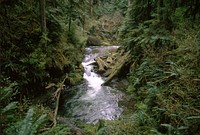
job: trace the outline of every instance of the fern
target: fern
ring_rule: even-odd
[[[43,123],[45,121],[46,121],[47,114],[44,114],[40,116],[34,123],[31,128],[31,130],[30,135],[33,135],[36,131]]]
[[[34,112],[33,108],[30,108],[27,113],[26,117],[21,121],[19,121],[13,124],[5,131],[7,131],[7,135],[33,135],[37,132],[38,128],[42,126],[42,124],[46,121],[46,117],[47,115],[45,114],[41,115],[38,119],[34,120],[35,119]]]
[[[17,103],[19,102],[13,102],[9,103],[6,107],[3,108],[1,112],[4,113],[5,113],[17,108]]]
[[[8,100],[17,93],[17,90],[14,88],[19,84],[15,83],[11,83],[8,87],[0,87],[0,101],[2,102],[4,100]]]
[[[33,109],[29,109],[25,118],[22,122],[20,126],[19,133],[18,135],[29,135],[31,131],[32,122],[33,116]]]
[[[72,132],[70,132],[70,127],[69,129],[66,125],[58,124],[57,125],[49,129],[48,131],[41,133],[41,135],[68,135]]]
[[[12,83],[7,87],[0,87],[0,113],[1,115],[0,119],[0,129],[4,130],[4,127],[1,127],[2,126],[4,125],[7,126],[16,121],[18,119],[15,116],[15,114],[13,112],[16,110],[18,102],[13,102],[11,101],[12,97],[12,96],[16,94],[14,87],[16,87],[17,83]]]

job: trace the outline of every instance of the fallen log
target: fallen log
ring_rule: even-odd
[[[98,58],[97,56],[96,61],[98,65],[99,70],[98,68],[99,72],[105,72],[105,71],[108,67],[107,63],[103,61],[99,56]]]
[[[110,64],[114,63],[113,62],[112,57],[107,57],[106,62]]]
[[[106,74],[110,74],[109,75],[105,81],[102,85],[108,85],[116,75],[120,72],[123,67],[131,61],[130,52],[126,52],[128,53],[125,53],[125,55],[123,55],[111,70],[112,71],[108,71],[110,72]]]
[[[110,69],[106,70],[106,71],[103,75],[104,77],[108,77],[112,72],[112,69]]]

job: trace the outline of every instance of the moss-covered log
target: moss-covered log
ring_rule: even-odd
[[[112,69],[107,71],[106,74],[106,75],[110,74],[103,84],[101,85],[108,85],[116,75],[120,72],[121,72],[121,69],[131,61],[131,56],[130,58],[129,52],[128,52],[124,54],[115,65]]]
[[[108,67],[108,64],[105,62],[104,61],[102,58],[98,57],[97,56],[96,61],[98,65],[98,69],[99,67],[98,71],[101,72],[105,72]]]

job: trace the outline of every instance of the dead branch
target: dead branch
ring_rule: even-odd
[[[53,126],[56,126],[57,122],[57,115],[59,107],[60,96],[62,91],[63,91],[65,86],[64,84],[65,80],[69,77],[66,76],[62,82],[56,85],[57,86],[57,90],[53,93],[53,96],[56,100],[56,106],[54,111],[53,122]]]

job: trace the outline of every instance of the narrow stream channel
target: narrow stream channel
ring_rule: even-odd
[[[71,97],[65,101],[64,106],[64,112],[66,117],[81,120],[87,123],[91,123],[95,124],[99,119],[110,120],[118,119],[123,111],[123,108],[118,105],[119,100],[121,100],[123,93],[115,88],[114,88],[107,86],[102,86],[100,85],[104,82],[104,78],[103,78],[99,75],[93,71],[93,65],[90,63],[93,63],[96,57],[105,55],[108,51],[109,50],[113,49],[117,49],[119,47],[115,46],[104,47],[100,46],[102,47],[89,47],[85,49],[85,57],[82,63],[83,66],[85,70],[83,77],[84,79],[81,84],[80,84],[74,88],[76,90],[76,94]]]

